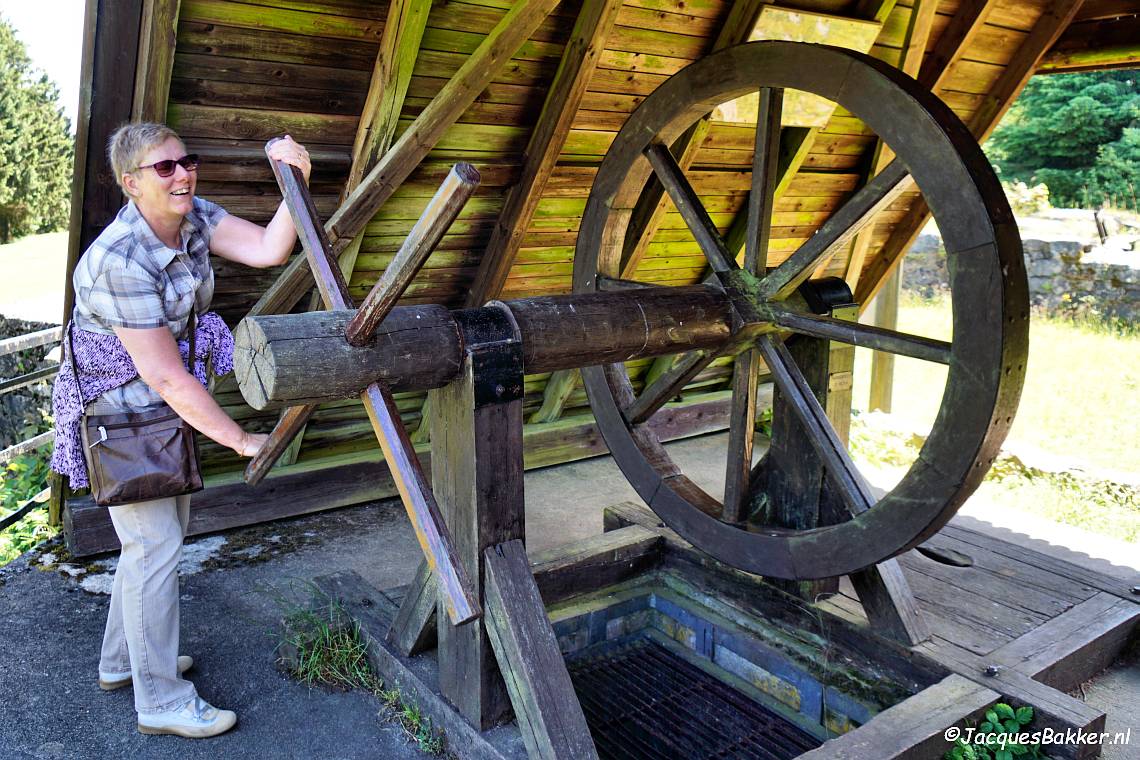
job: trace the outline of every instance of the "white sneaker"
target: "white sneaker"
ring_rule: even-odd
[[[237,721],[237,716],[233,711],[216,709],[196,695],[179,709],[154,713],[138,713],[138,729],[141,733],[155,735],[167,734],[181,736],[187,738],[205,738],[219,735],[233,728]]]
[[[132,684],[132,675],[129,671],[124,673],[112,674],[99,671],[98,686],[105,691],[115,690]],[[177,669],[179,676],[193,667],[194,662],[191,656],[181,655],[177,657]]]

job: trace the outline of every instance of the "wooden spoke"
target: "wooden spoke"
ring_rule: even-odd
[[[752,183],[747,212],[747,231],[744,269],[752,274],[761,275],[767,272],[767,252],[771,230],[775,191],[779,173],[778,169],[781,140],[781,124],[783,101],[783,88],[761,88],[760,92],[754,157],[752,167]]]
[[[759,370],[759,358],[755,350],[747,350],[735,359],[732,388],[732,402],[730,414],[730,430],[722,520],[726,522],[739,522],[747,517],[745,506],[749,491],[756,413],[756,404]]]
[[[645,154],[659,179],[695,238],[714,272],[726,272],[738,268],[733,256],[729,252],[720,234],[669,148],[658,140],[654,140],[645,148]]]
[[[803,427],[817,454],[823,462],[830,478],[848,511],[854,516],[866,511],[876,502],[869,488],[851,460],[846,448],[839,439],[829,421],[825,411],[783,343],[769,335],[763,335],[757,345],[777,385],[787,398],[790,406]]]
[[[293,440],[305,426],[316,408],[314,404],[291,407],[284,411],[270,434],[269,438],[248,464],[244,474],[245,482],[251,486],[256,485],[263,479]]]
[[[629,424],[638,424],[646,421],[670,399],[677,395],[685,386],[717,356],[717,352],[713,350],[699,350],[686,353],[669,369],[653,380],[623,413]]]
[[[760,284],[760,297],[778,300],[785,299],[813,274],[815,270],[839,249],[850,242],[861,229],[911,185],[909,171],[897,158],[855,194],[822,225],[818,231],[789,258],[767,276]]]
[[[775,310],[775,323],[795,332],[876,350],[948,365],[951,357],[951,344],[940,340],[830,317],[779,310]]]
[[[478,185],[480,178],[479,172],[469,163],[459,163],[452,168],[395,255],[346,328],[346,339],[350,345],[361,346],[370,341],[376,328],[393,307],[456,218]]]

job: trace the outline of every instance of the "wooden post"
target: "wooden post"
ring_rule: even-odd
[[[868,410],[880,410],[888,413],[892,411],[893,380],[894,375],[895,357],[893,353],[875,350],[872,354],[872,364],[869,395]],[[874,315],[874,326],[892,329],[897,329],[900,291],[901,291],[902,263],[892,272],[888,280],[875,298]]]
[[[456,318],[466,351],[460,376],[452,383],[432,393],[433,489],[453,539],[456,552],[482,600],[484,550],[502,542],[524,538],[524,522],[522,425],[523,371],[521,336],[512,315],[504,306],[456,312]],[[437,615],[440,690],[473,727],[484,731],[510,713],[510,701],[483,626],[475,625],[453,627],[442,607]]]
[[[506,679],[528,756],[548,760],[595,760],[598,756],[524,550],[522,541],[514,540],[488,549],[486,553],[487,579],[487,626],[498,662]]]

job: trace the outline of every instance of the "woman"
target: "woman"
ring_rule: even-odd
[[[73,277],[76,300],[71,326],[79,377],[61,370],[53,401],[57,411],[57,441],[52,466],[70,477],[73,487],[86,485],[86,470],[76,441],[78,422],[63,407],[83,405],[92,415],[145,410],[164,402],[199,432],[246,458],[255,455],[268,436],[246,432],[221,409],[204,386],[204,371],[198,365],[196,377],[188,371],[175,339],[186,338],[192,312],[198,314],[197,346],[213,347],[215,370],[230,367],[232,340],[218,316],[206,313],[214,291],[214,275],[208,259],[210,253],[254,267],[269,267],[285,263],[296,242],[295,230],[284,203],[265,228],[228,214],[220,207],[195,196],[198,161],[169,127],[151,123],[133,123],[119,128],[109,140],[108,155],[116,178],[129,201],[78,261]],[[189,517],[189,495],[110,507],[110,515],[122,547],[115,577],[99,665],[99,686],[108,691],[133,684],[140,732],[200,738],[221,734],[236,725],[236,714],[207,705],[181,674],[193,665],[192,657],[179,656],[179,598],[177,568]],[[311,167],[307,151],[288,136],[270,147],[270,157],[300,168],[307,183]]]

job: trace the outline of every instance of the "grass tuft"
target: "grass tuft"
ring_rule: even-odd
[[[421,751],[434,756],[443,756],[446,748],[445,736],[416,705],[405,702],[398,688],[388,688],[373,670],[368,659],[368,645],[358,623],[348,615],[338,601],[329,597],[311,582],[291,583],[287,591],[265,586],[258,591],[269,597],[281,613],[281,631],[274,634],[278,642],[279,664],[293,676],[311,688],[315,686],[347,690],[361,690],[378,698],[382,704],[381,717],[400,726],[409,740],[415,743]]]

